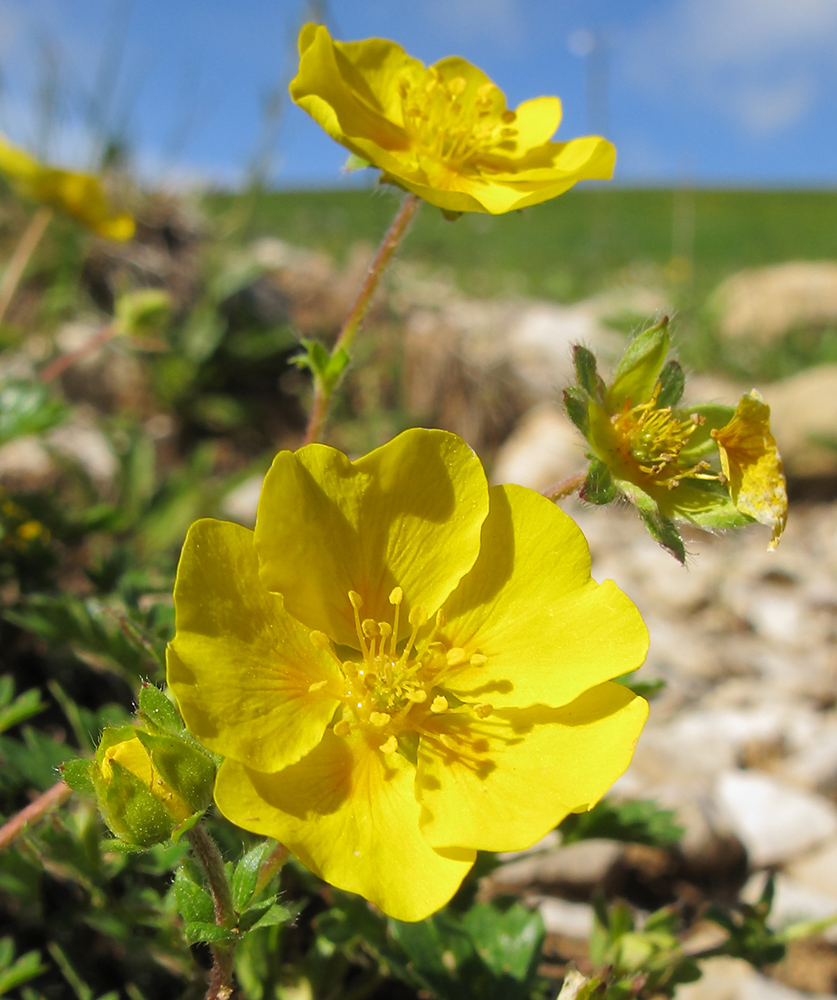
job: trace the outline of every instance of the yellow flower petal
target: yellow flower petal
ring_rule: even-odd
[[[542,707],[496,711],[480,722],[459,713],[434,719],[434,728],[445,741],[423,737],[418,754],[417,793],[422,806],[421,828],[428,841],[438,848],[453,844],[482,850],[501,851],[524,849],[540,839],[569,813],[589,810],[627,768],[649,709],[646,702],[621,685],[609,682],[586,692],[570,704],[558,709]]]
[[[448,623],[443,633],[452,646],[487,657],[482,665],[465,667],[444,683],[458,698],[490,702],[496,707],[526,707],[537,703],[557,707],[573,701],[585,690],[639,667],[648,649],[648,633],[634,604],[609,580],[600,586],[590,578],[590,555],[584,536],[571,518],[544,497],[520,486],[491,487],[491,508],[484,527],[479,560],[445,606]]]
[[[265,480],[254,533],[263,583],[269,590],[284,594],[286,610],[310,627],[320,629],[337,642],[358,648],[349,590],[363,597],[362,617],[387,622],[393,618],[389,595],[396,586],[404,590],[400,635],[407,634],[410,608],[422,604],[431,616],[474,564],[479,550],[481,526],[488,510],[488,490],[480,460],[462,440],[444,431],[416,429],[406,432],[354,463],[332,448],[318,444],[278,454]]]
[[[788,498],[782,462],[769,425],[769,407],[755,389],[743,396],[731,420],[722,428],[711,432],[719,447],[722,469],[728,483],[732,500],[738,510],[772,529],[771,549],[775,549],[786,524],[788,512]]]
[[[0,169],[20,195],[64,211],[98,234],[110,239],[123,241],[131,238],[136,230],[131,214],[115,212],[110,205],[100,178],[92,175],[53,168],[40,163],[21,149],[0,136]]]
[[[433,850],[419,831],[419,807],[414,794],[415,767],[397,753],[380,753],[380,738],[354,734],[344,741],[329,731],[319,746],[300,762],[275,774],[263,774],[228,760],[221,767],[216,786],[215,799],[223,815],[240,827],[279,840],[312,871],[339,888],[361,894],[394,918],[411,922],[423,919],[449,901],[476,858],[475,851],[459,849],[444,852]]]
[[[168,649],[167,662],[168,681],[188,728],[201,742],[214,751],[265,770],[275,770],[299,759],[318,744],[339,702],[333,691],[335,679],[343,681],[336,663],[325,650],[314,648],[307,630],[283,610],[281,597],[266,591],[260,584],[252,531],[231,523],[204,519],[193,524],[185,543],[175,583],[176,635]]]
[[[290,83],[290,95],[336,140],[383,171],[383,178],[448,211],[508,212],[555,197],[581,179],[611,177],[614,160],[613,146],[596,137],[561,143],[549,142],[561,119],[560,100],[551,96],[522,103],[515,112],[507,109],[504,95],[481,70],[459,57],[446,58],[427,68],[392,42],[376,38],[350,43],[334,42],[323,26],[306,25],[300,35],[300,63],[297,77]]]

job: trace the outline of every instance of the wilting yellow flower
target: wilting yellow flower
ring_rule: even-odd
[[[534,205],[563,193],[579,180],[610,178],[616,157],[613,145],[599,137],[585,137],[564,143],[550,142],[561,120],[561,102],[556,96],[527,100],[514,111],[507,109],[504,95],[481,70],[459,57],[446,58],[428,68],[391,41],[375,38],[346,43],[333,41],[325,27],[308,23],[299,35],[300,64],[298,74],[290,85],[291,96],[334,139],[383,172],[383,179],[397,184],[448,212],[478,211],[497,214]]]
[[[542,496],[517,486],[488,487],[480,461],[463,441],[450,433],[416,429],[405,433],[356,462],[319,443],[277,456],[264,484],[255,533],[232,523],[204,520],[191,526],[174,586],[177,631],[168,653],[168,681],[188,727],[204,745],[224,756],[214,795],[223,815],[241,827],[280,840],[310,869],[339,888],[359,893],[399,920],[421,920],[450,899],[481,850],[518,850],[533,844],[570,812],[589,809],[626,768],[647,713],[646,702],[612,679],[639,666],[647,649],[647,632],[634,605],[610,580],[599,586],[589,576],[589,550],[575,523]]]
[[[66,212],[99,235],[114,240],[128,240],[133,236],[135,228],[134,219],[130,214],[116,212],[110,204],[100,178],[93,175],[69,171],[44,165],[0,135],[0,171],[8,180],[19,195]]]
[[[710,432],[719,446],[721,465],[734,503],[738,510],[772,529],[771,549],[775,548],[786,525],[788,512],[788,498],[782,462],[769,425],[769,407],[756,389],[743,396],[731,420],[724,427]]]

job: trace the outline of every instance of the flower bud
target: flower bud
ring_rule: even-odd
[[[182,738],[152,735],[130,726],[105,730],[92,767],[91,775],[101,812],[108,826],[118,838],[137,847],[145,848],[171,839],[186,821],[202,812],[210,802],[215,768],[209,757],[194,745]]]

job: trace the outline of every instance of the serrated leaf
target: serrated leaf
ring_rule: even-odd
[[[527,996],[541,956],[541,949],[546,933],[541,915],[537,910],[532,911],[520,904],[515,904],[504,910],[495,905],[479,904],[470,909],[463,918],[463,925],[468,932],[480,957],[502,989],[495,994],[513,1000]]]
[[[626,404],[632,407],[648,401],[652,395],[669,349],[668,317],[661,322],[639,334],[628,346],[616,369],[612,382],[607,391],[607,407],[612,412],[620,411]]]
[[[235,931],[222,927],[210,922],[194,922],[184,925],[184,933],[188,944],[203,943],[218,945],[234,944],[238,939],[238,935]]]
[[[141,687],[138,700],[140,713],[144,720],[160,732],[172,735],[178,735],[183,731],[184,725],[176,708],[163,691],[154,684],[144,683]]]
[[[186,923],[214,923],[215,910],[212,898],[208,890],[194,881],[185,868],[180,867],[175,875],[174,886],[174,894],[178,910]]]
[[[598,373],[596,356],[589,350],[581,345],[574,345],[573,350],[573,362],[578,386],[591,398],[603,403],[605,395],[605,386],[601,377]]]
[[[680,401],[684,392],[686,379],[682,368],[676,360],[672,360],[663,366],[659,376],[659,382],[660,386],[657,398],[657,406],[663,408],[676,406]]]
[[[263,863],[274,848],[274,844],[267,840],[248,850],[235,866],[231,882],[231,887],[233,906],[237,912],[242,912],[250,901],[257,884],[259,871]]]
[[[579,493],[580,498],[596,505],[605,505],[612,502],[616,498],[617,488],[609,469],[601,460],[594,458],[591,462],[583,485]]]
[[[589,418],[587,396],[579,387],[568,387],[563,394],[564,407],[568,417],[580,432],[586,436],[589,429]]]

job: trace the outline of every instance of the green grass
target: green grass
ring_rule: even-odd
[[[450,271],[461,288],[478,296],[520,294],[570,301],[586,296],[629,274],[642,275],[644,268],[661,277],[674,256],[691,260],[693,284],[688,297],[701,298],[723,277],[743,267],[764,265],[790,259],[818,259],[834,257],[837,226],[837,191],[680,191],[597,186],[576,190],[543,205],[505,216],[466,215],[455,222],[446,221],[437,209],[425,205],[406,240],[401,257]],[[385,190],[280,192],[261,194],[249,202],[240,196],[214,195],[206,201],[211,212],[223,215],[232,211],[250,219],[237,231],[243,240],[270,234],[302,246],[326,250],[340,259],[355,240],[377,243],[396,210],[398,194]]]

